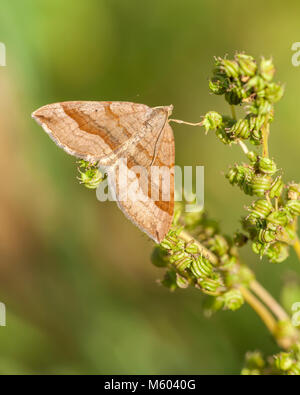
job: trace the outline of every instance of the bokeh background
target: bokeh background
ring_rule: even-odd
[[[278,72],[276,78],[287,84],[285,98],[276,106],[276,119],[272,126],[270,149],[279,166],[284,168],[286,180],[300,180],[299,152],[300,140],[300,68],[293,67],[291,45],[300,39],[299,21],[300,1],[253,1],[249,2],[204,0],[21,0],[0,0],[0,41],[7,45],[7,67],[0,67],[0,166],[1,170],[0,205],[0,300],[7,306],[7,327],[0,329],[0,374],[29,374],[33,373],[64,374],[98,373],[105,374],[239,374],[246,350],[261,349],[266,355],[278,350],[258,317],[246,306],[237,312],[220,312],[209,319],[203,316],[201,292],[194,290],[184,290],[172,293],[156,283],[164,273],[151,265],[149,257],[153,246],[152,242],[129,222],[113,203],[99,203],[94,194],[77,183],[75,160],[56,147],[42,130],[30,117],[31,112],[44,104],[66,100],[127,100],[153,105],[175,105],[174,117],[196,122],[207,110],[227,111],[222,99],[209,94],[207,84],[215,55],[233,54],[237,50],[244,50],[255,56],[273,56]],[[177,165],[205,165],[205,207],[212,216],[221,220],[223,230],[228,233],[236,231],[247,200],[238,189],[230,187],[222,173],[234,162],[243,160],[237,147],[228,148],[220,143],[213,134],[205,136],[202,129],[174,125]],[[278,300],[287,277],[297,277],[300,267],[293,253],[287,262],[279,266],[260,260],[250,250],[244,249],[243,257],[255,270],[260,281]]]

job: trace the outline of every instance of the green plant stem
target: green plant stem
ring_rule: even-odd
[[[293,247],[296,253],[299,260],[300,260],[300,241],[297,236],[296,242],[293,245]]]
[[[232,116],[232,117],[235,121],[237,119],[235,107],[234,105],[230,105]]]
[[[289,321],[289,316],[279,304],[260,283],[255,280],[252,280],[249,286],[251,291],[242,285],[239,288],[245,300],[256,313],[257,313],[277,342],[282,348],[288,348],[291,343],[291,339],[286,339],[283,341],[277,338],[277,321],[274,316],[280,321]],[[190,234],[184,230],[180,233],[179,237],[186,242],[192,241],[199,247],[199,252],[208,258],[214,266],[219,262],[217,256],[204,246]],[[257,296],[261,299],[259,300],[256,296]],[[300,247],[299,252],[300,254]]]
[[[277,211],[279,207],[279,201],[278,197],[275,197],[275,210]]]
[[[280,321],[284,321],[289,319],[288,315],[285,311],[267,290],[259,283],[255,280],[253,280],[250,284],[250,289],[263,301]]]
[[[272,315],[266,308],[249,290],[242,286],[239,288],[243,296],[246,301],[260,317],[272,335],[273,335],[274,337],[277,326],[276,320],[275,319]]]
[[[268,158],[269,156],[268,144],[269,132],[269,125],[268,120],[267,118],[262,128],[262,132],[263,148],[263,156],[264,158]]]
[[[249,150],[245,143],[240,140],[238,140],[238,144],[239,144],[243,151],[246,155],[249,153]]]
[[[184,124],[192,126],[203,126],[203,122],[202,121],[200,122],[194,123],[181,120],[175,119],[170,119],[167,121],[176,123],[180,124]]]

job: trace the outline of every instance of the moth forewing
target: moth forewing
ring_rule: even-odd
[[[74,101],[68,102],[56,103],[44,106],[34,112],[32,116],[43,128],[58,146],[62,148],[69,154],[90,162],[97,162],[108,169],[108,182],[114,193],[119,206],[126,216],[155,241],[160,242],[165,236],[171,226],[174,208],[174,167],[175,153],[173,132],[168,122],[168,118],[172,111],[173,106],[157,107],[151,108],[143,104],[127,102],[110,102]],[[156,169],[169,168],[168,180],[157,179],[150,189],[148,185],[152,178],[151,173],[152,168]],[[125,159],[127,171],[126,177],[117,177],[118,162]],[[169,185],[169,198],[163,190],[163,186]],[[155,194],[154,198],[150,195]]]

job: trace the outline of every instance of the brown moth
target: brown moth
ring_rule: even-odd
[[[90,162],[99,162],[100,166],[107,168],[109,186],[113,191],[119,207],[129,219],[157,243],[161,242],[169,230],[172,223],[174,210],[174,172],[175,150],[173,133],[168,120],[174,106],[155,107],[151,108],[145,105],[128,102],[114,102],[72,101],[52,104],[44,106],[33,112],[32,116],[43,128],[55,143],[69,154]],[[169,198],[165,200],[162,196],[163,183],[162,176],[155,181],[151,180],[151,192],[145,182],[145,178],[133,170],[136,166],[144,167],[150,178],[151,170],[164,168],[168,169]],[[134,184],[143,197],[140,201],[127,196],[125,200],[119,196],[124,195],[123,185],[117,177],[113,177],[118,171],[117,163],[121,158],[126,160],[127,170],[126,189]],[[154,192],[156,192],[157,199],[152,198]]]

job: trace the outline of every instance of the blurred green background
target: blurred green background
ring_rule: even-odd
[[[154,244],[127,220],[114,203],[99,203],[94,193],[80,186],[76,180],[75,160],[56,147],[42,130],[30,117],[31,112],[44,104],[66,100],[128,100],[155,106],[173,104],[175,108],[174,117],[196,122],[207,110],[227,111],[222,99],[209,94],[207,84],[215,55],[233,54],[237,50],[244,50],[255,56],[273,56],[278,72],[276,78],[287,84],[285,98],[276,106],[276,119],[272,126],[270,149],[279,166],[284,168],[286,180],[300,180],[299,167],[300,117],[299,104],[300,68],[293,67],[291,45],[299,39],[300,1],[256,1],[251,2],[199,0],[21,0],[0,0],[0,41],[7,45],[7,67],[0,67],[0,123],[1,133],[0,154],[1,176],[0,211],[0,299],[7,306],[7,327],[0,328],[0,373],[29,374],[33,373],[170,374],[226,374],[239,373],[246,350],[261,349],[268,355],[278,350],[260,320],[246,305],[237,312],[221,312],[209,319],[203,317],[201,292],[194,290],[182,290],[172,294],[155,282],[164,273],[151,265],[149,257]],[[243,160],[237,147],[228,148],[217,141],[214,135],[205,136],[202,129],[174,125],[177,165],[205,165],[205,207],[212,216],[221,220],[223,230],[229,233],[237,230],[247,200],[238,189],[231,187],[222,174],[233,162]],[[285,264],[279,265],[262,262],[249,250],[244,249],[243,257],[255,270],[260,281],[278,298],[287,274],[300,271],[294,253]]]

